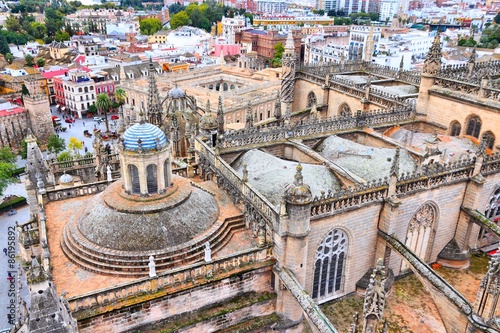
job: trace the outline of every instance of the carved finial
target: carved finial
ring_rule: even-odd
[[[386,293],[385,289],[386,273],[382,258],[379,258],[371,276],[369,286],[367,287],[365,297],[363,309],[364,325],[364,331],[371,327],[378,327],[378,322],[382,319],[385,303],[385,299]]]
[[[441,51],[441,47],[440,32],[438,31],[435,37],[424,63],[423,73],[433,75],[437,74],[437,73],[441,67],[442,62],[441,61],[442,54]]]
[[[243,182],[247,182],[248,180],[248,173],[247,164],[244,164],[243,167],[243,175],[242,180]]]
[[[400,152],[400,148],[397,148],[396,151],[393,162],[391,166],[390,175],[393,176],[398,177],[399,173],[399,168]]]
[[[404,64],[404,56],[401,56],[400,64],[399,69],[402,70],[403,70]]]
[[[285,50],[289,52],[295,50],[293,35],[292,31],[291,29],[288,33],[285,45]]]
[[[277,120],[281,119],[282,116],[281,111],[280,91],[278,89],[275,105],[274,116]]]
[[[487,145],[488,143],[489,137],[487,133],[483,133],[480,143],[478,147],[478,152],[477,150],[476,156],[484,156],[486,152]]]
[[[298,186],[303,185],[303,180],[302,171],[303,167],[302,166],[299,162],[296,168],[296,173],[294,178],[295,178],[294,184]]]

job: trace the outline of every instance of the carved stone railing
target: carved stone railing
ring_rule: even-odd
[[[315,197],[311,204],[311,216],[331,215],[333,212],[340,211],[353,207],[357,207],[376,202],[382,202],[385,197],[387,197],[387,193],[388,187],[386,179],[378,181],[346,190],[341,190],[337,192],[333,192],[329,191],[327,194],[323,193],[320,197]]]
[[[254,263],[265,261],[268,248],[254,248],[235,253],[229,256],[224,257],[208,262],[201,262],[165,272],[159,273],[157,276],[138,279],[133,282],[125,283],[112,287],[94,291],[86,294],[68,298],[69,308],[78,318],[78,313],[90,310],[136,297],[154,293],[161,290],[166,294],[169,289],[185,283],[207,278],[211,279],[215,276],[222,273],[229,273],[242,267]]]
[[[496,75],[500,73],[500,61],[492,61],[486,62],[475,63],[471,75],[469,75],[469,64],[461,64],[445,65],[441,67],[436,76],[438,78],[442,78],[460,82],[461,83],[466,83],[478,85],[481,84],[482,79],[491,75]]]
[[[412,106],[408,104],[402,107],[396,109],[378,110],[363,112],[359,112],[354,115],[345,117],[333,117],[319,120],[315,119],[296,122],[288,127],[279,125],[256,127],[252,128],[226,132],[220,145],[221,148],[228,148],[254,144],[274,142],[287,138],[296,137],[294,138],[347,130],[367,126],[378,126],[405,121],[411,120],[414,115]]]
[[[338,332],[330,321],[315,302],[303,288],[293,275],[293,274],[283,267],[282,269],[276,269],[277,272],[280,279],[287,289],[295,298],[304,311],[305,314],[309,317],[310,321],[315,327],[317,332],[326,333],[336,333]]]
[[[16,224],[17,229],[19,237],[19,243],[26,249],[33,245],[38,245],[40,242],[39,224],[37,219],[33,216],[29,221],[23,224]]]
[[[496,153],[485,157],[481,169],[481,174],[483,175],[487,175],[500,172],[500,153]]]
[[[313,76],[317,76],[324,81],[325,76],[328,74],[336,74],[354,72],[368,72],[372,74],[400,80],[415,85],[420,85],[420,80],[421,76],[419,72],[402,70],[394,67],[385,66],[365,61],[354,60],[352,61],[346,61],[342,64],[303,64],[298,67],[297,73],[309,74]]]
[[[203,164],[209,164],[216,172],[218,185],[227,190],[235,202],[242,200],[247,204],[251,205],[267,223],[271,229],[277,228],[279,221],[279,213],[272,203],[247,182],[244,182],[241,178],[227,162],[225,161],[206,145],[207,144],[198,138],[196,138],[199,145],[199,149],[198,153],[200,158],[200,162],[203,169]]]
[[[459,181],[467,180],[472,174],[474,167],[474,159],[465,159],[463,160],[447,164],[432,164],[424,166],[424,170],[411,174],[403,174],[398,178],[398,182],[396,186],[396,195],[407,195],[421,190],[434,188]]]
[[[55,189],[51,190],[47,190],[46,195],[49,201],[55,201],[64,200],[70,198],[78,197],[83,196],[95,194],[99,193],[105,190],[110,183],[111,182],[105,181],[101,181],[99,182],[95,182],[93,183],[80,185],[68,188]]]

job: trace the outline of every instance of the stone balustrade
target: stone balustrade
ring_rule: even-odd
[[[26,249],[33,245],[37,245],[40,243],[40,239],[39,224],[36,218],[32,216],[30,220],[20,225],[16,223],[17,232],[19,239],[19,243]]]
[[[46,195],[49,201],[53,201],[64,200],[70,198],[78,197],[83,196],[100,193],[106,189],[110,182],[106,181],[97,182],[86,184],[78,185],[73,187],[56,189],[48,190],[47,191]]]
[[[267,248],[253,248],[246,250],[237,252],[229,256],[224,257],[208,262],[201,262],[165,272],[159,273],[157,276],[138,279],[133,282],[125,283],[109,288],[93,291],[89,293],[72,297],[67,299],[69,306],[71,312],[76,313],[92,309],[138,296],[142,296],[149,293],[154,293],[161,289],[167,290],[185,283],[192,282],[198,279],[211,278],[219,274],[230,272],[246,265],[263,261],[267,258]]]

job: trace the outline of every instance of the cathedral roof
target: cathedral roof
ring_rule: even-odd
[[[139,123],[132,126],[126,130],[123,136],[124,149],[131,150],[144,150],[159,149],[167,144],[167,139],[165,135],[162,130],[158,127],[152,124],[146,123]]]

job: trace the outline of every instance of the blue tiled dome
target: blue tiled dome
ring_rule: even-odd
[[[172,98],[181,98],[185,97],[186,94],[185,93],[182,89],[176,86],[175,87],[171,89],[168,93],[168,96]]]
[[[130,150],[139,150],[139,146],[138,141],[140,138],[142,145],[142,149],[147,150],[160,148],[166,145],[167,139],[165,135],[160,128],[154,125],[147,123],[140,123],[132,126],[125,131],[123,138],[124,148]],[[158,148],[157,145],[157,140],[158,142]]]

